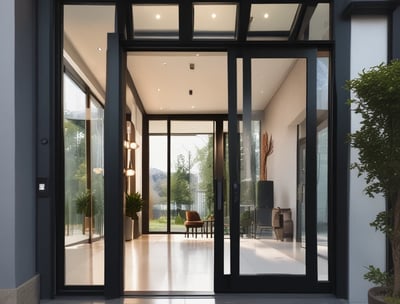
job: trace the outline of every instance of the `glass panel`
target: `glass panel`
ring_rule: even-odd
[[[300,138],[305,138],[306,102],[306,59],[300,59],[256,58],[251,60],[251,96],[243,98],[243,130],[241,134],[241,165],[240,178],[241,182],[240,209],[240,226],[241,231],[240,246],[240,273],[248,275],[259,274],[291,274],[304,275],[306,270],[305,263],[305,250],[296,237],[296,224],[300,211],[297,206],[297,181],[298,133]],[[271,96],[266,96],[268,85],[272,85],[276,88]],[[274,78],[279,80],[274,84]]]
[[[237,4],[194,4],[194,28],[193,39],[234,39],[236,35],[236,28]]]
[[[168,162],[167,145],[167,121],[149,121],[149,166],[150,170],[149,191],[149,232],[167,232],[167,205],[168,201],[167,192],[167,166]]]
[[[132,5],[133,21],[133,30],[135,39],[179,39],[179,5],[148,5],[138,4],[136,5]]]
[[[224,147],[224,191],[223,195],[224,199],[223,210],[224,214],[224,271],[224,275],[228,275],[231,274],[231,270],[230,266],[231,260],[230,258],[231,254],[230,248],[231,244],[230,239],[230,202],[229,187],[230,183],[229,168],[229,155],[228,126],[228,122],[224,120],[223,125],[224,143],[223,147]]]
[[[319,3],[316,8],[312,17],[310,21],[309,31],[309,35],[308,40],[330,40],[330,3]]]
[[[250,21],[249,32],[272,32],[265,35],[282,36],[287,37],[291,28],[299,6],[298,4],[251,4],[251,14]]]
[[[213,170],[214,155],[213,130],[213,122],[207,121],[171,121],[171,187],[170,192],[171,201],[170,205],[171,215],[171,232],[184,232],[185,228],[184,224],[186,210],[192,210],[197,211],[203,220],[213,219],[214,211]],[[206,223],[211,225],[214,223]]]
[[[86,105],[86,95],[68,76],[64,75],[63,101],[64,107],[64,126],[65,208],[65,285],[104,285],[104,242],[94,242],[100,240],[103,233],[103,220],[102,216],[103,196],[102,167],[103,162],[102,157],[103,146],[102,139],[102,120],[96,122],[97,128],[90,124],[90,112]],[[94,164],[99,165],[99,178],[95,177],[90,163],[93,155],[88,155],[88,149],[93,150],[92,140],[98,151],[99,155],[95,155],[96,159]],[[88,131],[93,127],[93,131],[89,136]]]
[[[91,136],[90,145],[91,157],[90,161],[91,167],[91,187],[93,195],[93,209],[94,219],[93,226],[94,224],[93,237],[103,237],[104,233],[104,152],[104,108],[91,96],[90,107],[90,132]]]
[[[318,264],[318,280],[327,282],[328,278],[328,119],[329,73],[329,57],[327,56],[317,58],[317,113],[318,117],[317,138],[317,242]]]

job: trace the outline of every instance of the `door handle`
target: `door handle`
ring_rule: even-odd
[[[218,211],[220,211],[222,210],[223,198],[223,184],[221,180],[217,180],[216,185],[217,183],[217,207]]]

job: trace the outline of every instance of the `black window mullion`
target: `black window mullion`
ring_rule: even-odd
[[[310,282],[317,282],[318,278],[317,271],[317,200],[317,154],[316,150],[317,144],[317,133],[316,86],[316,51],[310,51],[307,57],[307,80],[306,115],[306,185],[305,187],[306,195],[305,199],[306,203],[306,224],[306,274]]]

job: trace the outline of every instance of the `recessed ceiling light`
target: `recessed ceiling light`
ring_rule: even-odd
[[[157,20],[161,19],[161,15],[160,14],[156,14],[155,17]]]
[[[269,18],[269,14],[267,13],[264,14],[264,19],[265,19]]]
[[[101,46],[100,48],[99,46],[97,49],[98,52],[101,52],[102,50]]]
[[[160,92],[162,90],[159,88],[157,88],[157,92]]]
[[[193,105],[192,104],[191,109],[195,109],[195,106]]]
[[[211,15],[212,19],[215,19],[217,17],[216,13],[212,13]]]
[[[164,67],[166,64],[167,66],[167,62],[163,62]]]

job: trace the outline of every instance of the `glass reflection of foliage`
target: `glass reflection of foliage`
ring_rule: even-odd
[[[209,135],[207,145],[197,150],[197,155],[195,160],[199,165],[199,169],[200,181],[199,186],[200,190],[205,192],[205,196],[207,212],[207,216],[210,216],[214,214],[214,202],[213,179],[214,179],[213,174],[214,169],[213,168],[214,161],[213,150],[214,149],[213,144],[213,136]]]
[[[64,119],[64,135],[65,157],[65,217],[66,223],[69,223],[66,233],[69,234],[74,232],[70,229],[70,225],[74,225],[78,224],[81,225],[81,218],[76,212],[74,204],[74,200],[76,193],[80,193],[85,191],[87,187],[86,180],[86,147],[85,124],[85,120],[74,120]]]

